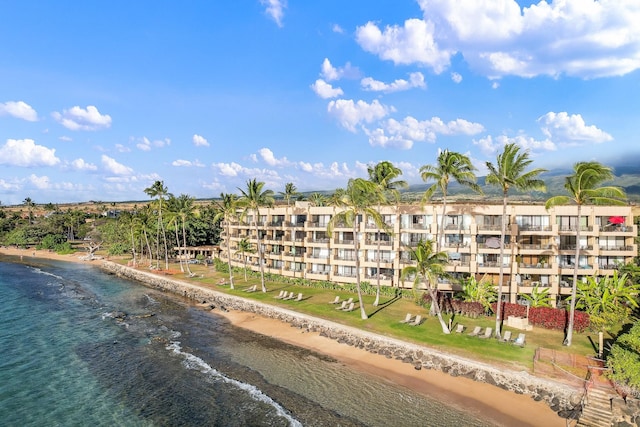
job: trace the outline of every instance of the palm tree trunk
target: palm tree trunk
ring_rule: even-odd
[[[369,319],[364,308],[362,297],[360,275],[360,265],[359,246],[358,233],[359,225],[357,213],[353,221],[354,243],[355,254],[356,274],[356,285],[359,304],[360,305],[361,319],[364,320]]]
[[[437,300],[437,291],[429,283],[429,293],[431,297],[432,301],[432,306],[441,325],[442,331],[446,334],[451,334],[447,324],[444,322],[439,304]]]
[[[183,245],[185,257],[186,259],[186,230],[184,218],[182,218],[182,225]],[[187,271],[189,275],[192,275],[193,274],[190,269],[188,262],[186,264]]]
[[[444,239],[445,231],[445,222],[447,206],[447,197],[445,192],[443,190],[443,210],[439,227],[438,227],[437,231],[436,252],[440,252],[442,244]]]
[[[258,222],[257,220],[259,216],[259,212],[260,211],[256,210],[256,218],[254,218],[255,229],[256,233],[257,244],[258,254],[258,260],[260,269],[261,277],[261,286],[262,292],[266,293],[267,291],[265,284],[264,273],[264,267],[262,259],[263,259],[262,248],[260,243],[260,239],[258,229]]]
[[[179,262],[181,272],[184,272],[183,261],[183,254],[181,249],[180,248],[180,242],[177,224],[177,222],[174,218],[174,226],[176,242],[178,248]]]
[[[380,241],[381,233],[379,229],[377,232],[377,278],[376,297],[373,306],[378,306],[380,298],[381,287],[380,276],[380,257],[381,239]],[[378,204],[378,211],[379,213],[381,208]]]
[[[231,258],[230,245],[231,241],[230,228],[230,222],[231,221],[227,220],[227,249],[228,263],[229,275],[230,285],[230,289],[234,289],[233,275],[231,263]]]
[[[577,286],[579,263],[580,247],[581,227],[580,223],[581,211],[581,205],[577,204],[577,220],[576,243],[574,266],[572,290],[571,296],[569,316],[569,321],[567,326],[566,337],[563,343],[566,346],[571,346],[573,333],[575,312],[576,295],[577,291]]]
[[[246,256],[244,251],[240,252],[242,253],[244,269],[244,281],[247,282],[247,273],[246,260]]]
[[[499,278],[497,302],[496,310],[496,314],[495,337],[499,339],[501,336],[502,314],[502,290],[504,274],[503,257],[504,259],[504,244],[506,232],[507,203],[507,192],[503,192],[503,208],[501,226],[500,254],[499,265]]]

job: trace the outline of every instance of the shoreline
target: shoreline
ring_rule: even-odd
[[[217,310],[211,312],[225,318],[234,325],[258,333],[329,356],[354,369],[385,381],[391,382],[485,419],[496,425],[508,426],[512,425],[531,426],[566,426],[566,422],[543,401],[537,401],[528,395],[515,393],[494,385],[463,377],[458,377],[433,369],[415,369],[413,365],[381,354],[375,354],[365,349],[341,343],[317,331],[296,327],[284,321],[253,312],[232,309],[228,311]],[[89,262],[93,265],[103,264],[104,260],[95,260],[89,261],[80,259],[82,254],[59,255],[52,252],[16,249],[12,248],[0,248],[0,254],[34,259],[41,258],[69,262],[85,263]],[[176,278],[158,277],[160,279],[214,293],[217,292]],[[209,304],[199,304],[197,300],[193,300],[193,304],[203,310],[209,311]],[[152,283],[142,281],[147,285],[157,287]]]

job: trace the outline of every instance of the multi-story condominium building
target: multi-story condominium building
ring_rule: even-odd
[[[579,281],[588,276],[612,274],[619,265],[631,262],[638,252],[635,240],[637,233],[630,206],[583,206],[579,220],[576,206],[561,206],[546,210],[542,204],[512,204],[507,207],[506,233],[504,244],[504,257],[500,259],[500,239],[502,223],[502,204],[449,203],[444,219],[444,234],[439,246],[450,255],[446,270],[455,278],[473,276],[499,285],[499,269],[503,266],[503,293],[507,301],[516,302],[519,295],[531,293],[535,286],[548,288],[554,302],[570,296],[575,264],[579,266]],[[442,217],[442,205],[416,205],[382,206],[379,211],[387,227],[386,231],[377,227],[371,218],[362,217],[356,235],[350,225],[336,224],[329,234],[328,227],[330,219],[342,208],[313,206],[306,202],[296,202],[294,206],[280,206],[260,209],[259,214],[250,211],[241,221],[231,221],[228,236],[225,223],[220,257],[226,261],[228,244],[231,249],[232,265],[243,267],[242,253],[237,250],[238,242],[244,238],[261,247],[265,271],[285,276],[346,283],[356,283],[356,257],[360,257],[360,279],[375,284],[379,278],[384,286],[411,287],[413,283],[400,281],[402,269],[412,263],[410,251],[420,240],[437,239]],[[457,280],[442,280],[438,285],[438,290],[451,292],[461,289]],[[258,252],[244,255],[252,269],[259,270]],[[359,238],[359,253],[355,254],[354,241]],[[576,245],[580,245],[580,257],[576,259]],[[580,230],[580,241],[576,241],[578,226]],[[258,237],[253,222],[257,221]]]

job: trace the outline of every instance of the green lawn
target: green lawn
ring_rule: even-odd
[[[526,346],[522,348],[490,339],[482,339],[467,335],[475,326],[495,328],[495,317],[472,318],[455,316],[452,321],[454,328],[459,323],[465,325],[466,329],[462,334],[443,334],[437,318],[430,316],[427,310],[419,306],[411,300],[395,298],[381,298],[381,304],[377,307],[372,306],[375,296],[367,295],[363,296],[366,313],[370,317],[366,320],[361,319],[359,306],[352,312],[336,311],[336,305],[330,303],[338,294],[343,300],[352,296],[357,303],[357,295],[353,293],[271,282],[266,283],[268,291],[264,293],[260,291],[260,279],[250,278],[245,282],[242,274],[234,276],[235,289],[231,290],[228,285],[224,286],[216,285],[221,278],[228,279],[228,274],[215,272],[213,268],[200,265],[190,265],[191,270],[197,275],[192,278],[175,276],[175,278],[193,281],[221,292],[256,300],[364,330],[448,352],[472,359],[516,369],[532,370],[535,349],[541,347],[590,356],[597,353],[590,340],[597,344],[597,333],[574,333],[573,344],[569,348],[562,346],[563,333],[538,327],[526,332]],[[303,295],[303,301],[282,301],[275,298],[282,290],[292,291],[297,295],[300,291]],[[400,323],[407,313],[420,314],[425,320],[420,326],[412,326]],[[259,291],[249,293],[243,290],[255,284]],[[511,329],[513,338],[522,331]],[[445,322],[452,316],[445,315]],[[176,265],[171,269],[180,270]]]

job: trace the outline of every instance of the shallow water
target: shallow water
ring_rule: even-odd
[[[0,341],[0,424],[35,426],[47,425],[206,426],[405,426],[485,426],[489,423],[389,382],[363,374],[322,355],[235,327],[222,318],[193,306],[190,302],[102,272],[92,266],[41,260],[29,260],[33,265],[1,261],[16,259],[0,258]]]

